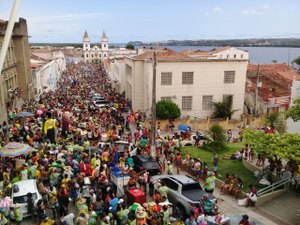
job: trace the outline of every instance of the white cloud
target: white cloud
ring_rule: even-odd
[[[260,8],[265,9],[269,9],[271,7],[267,4],[264,5]]]
[[[248,15],[250,12],[247,10],[243,10],[242,9],[241,14],[246,15]]]
[[[219,7],[215,7],[213,10],[213,12],[221,12],[223,9]]]
[[[243,10],[242,9],[241,14],[246,15],[260,15],[264,14],[264,12],[256,10]]]

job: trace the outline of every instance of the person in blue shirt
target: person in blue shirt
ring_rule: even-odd
[[[190,216],[185,220],[185,225],[197,225],[197,224],[194,213],[193,211]]]

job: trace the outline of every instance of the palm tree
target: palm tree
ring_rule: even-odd
[[[276,131],[281,134],[285,132],[286,132],[286,120],[284,116],[284,114],[276,112],[272,112],[274,113],[269,113],[266,119],[266,125],[269,126]]]

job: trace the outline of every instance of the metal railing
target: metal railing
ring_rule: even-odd
[[[264,194],[268,194],[267,193],[275,191],[276,189],[282,186],[284,186],[285,189],[286,187],[285,185],[291,182],[291,178],[289,177],[286,178],[281,180],[268,186],[257,191],[257,196],[260,196]]]

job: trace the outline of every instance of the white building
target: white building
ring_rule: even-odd
[[[100,41],[100,47],[99,47],[96,45],[92,47],[91,48],[91,44],[89,36],[86,30],[83,37],[83,53],[84,61],[87,62],[98,62],[103,61],[108,58],[109,51],[108,44],[108,38],[105,33],[104,30]]]
[[[234,113],[233,118],[238,119],[243,112],[246,76],[247,67],[249,58],[248,52],[230,47],[209,51],[192,51],[178,52],[168,49],[161,49],[155,50],[157,55],[156,82],[156,95],[157,101],[164,99],[169,99],[175,102],[181,108],[182,116],[200,117],[205,118],[212,115],[213,109],[213,102],[223,101],[226,100],[231,104],[231,108],[238,111]],[[147,51],[141,54],[131,57],[125,57],[125,62],[126,86],[125,90],[126,96],[132,100],[133,109],[145,111],[150,114],[152,100],[153,51]]]
[[[37,99],[43,93],[50,91],[55,91],[57,82],[61,76],[61,75],[66,68],[66,61],[64,55],[61,51],[55,51],[53,52],[31,53],[31,65],[33,73],[33,81],[35,89],[36,97]]]
[[[292,84],[291,93],[291,101],[290,106],[293,106],[293,102],[295,99],[300,97],[300,80],[298,80],[294,79]],[[296,133],[300,134],[300,121],[295,122],[290,118],[288,118],[287,121],[287,129],[288,133]]]

